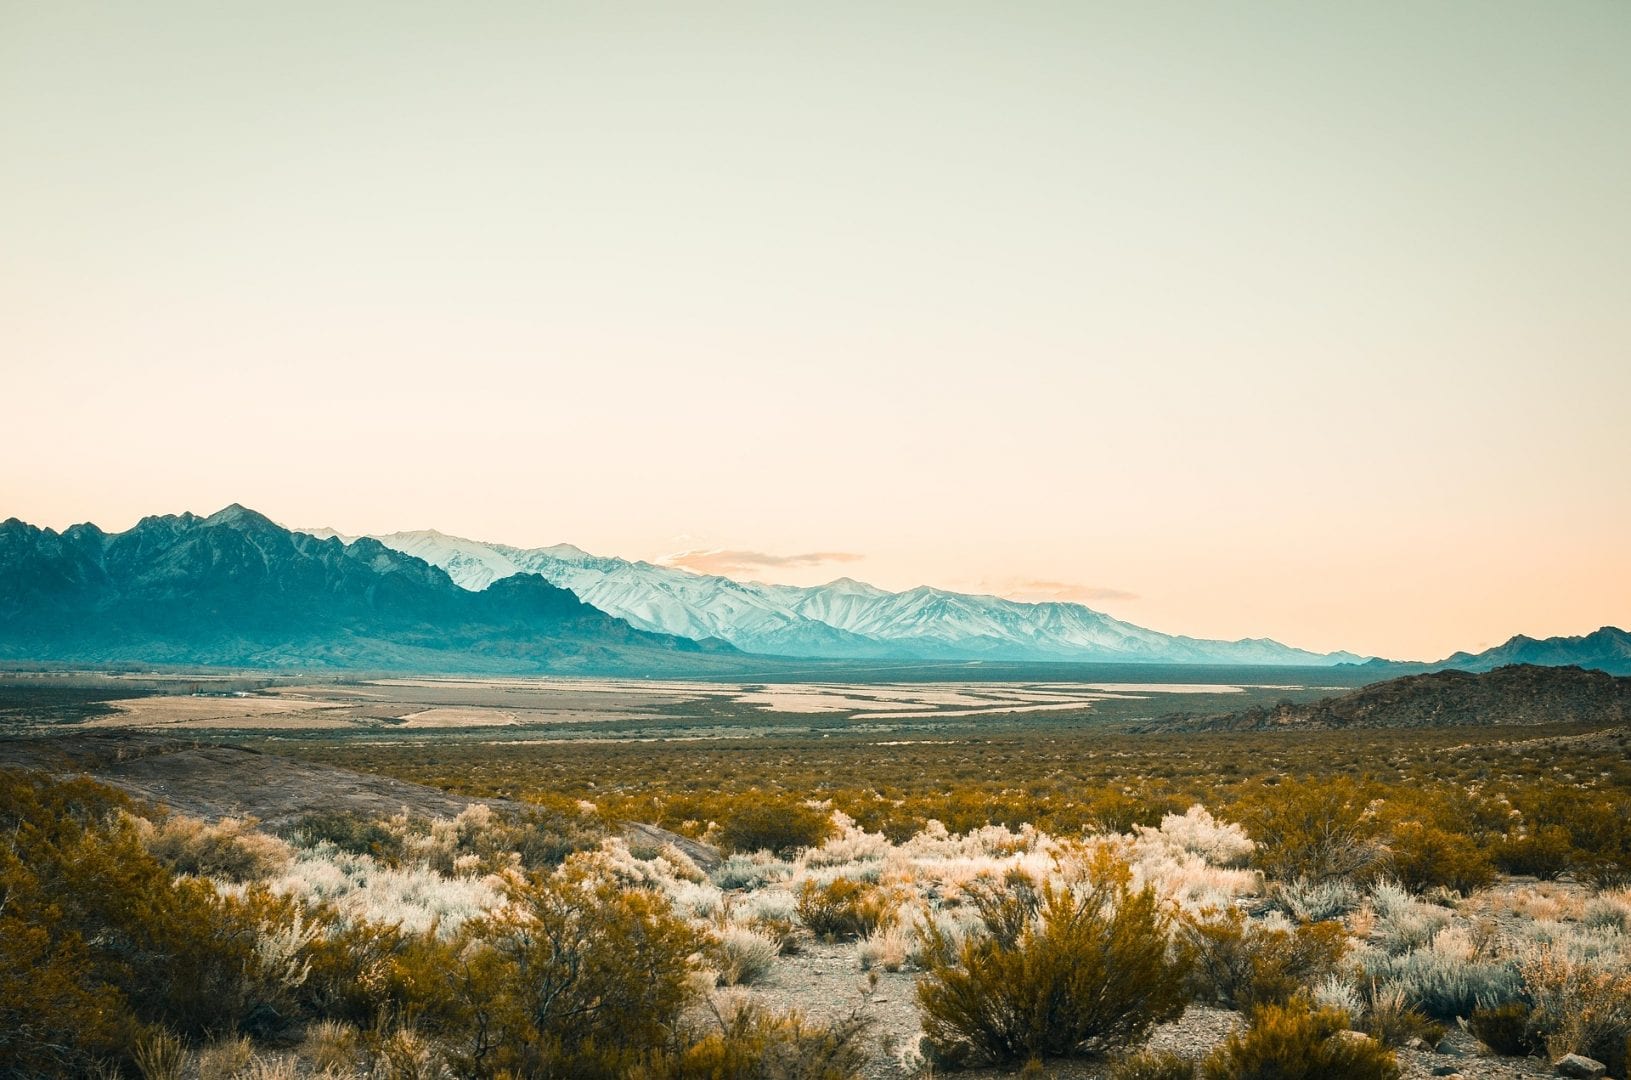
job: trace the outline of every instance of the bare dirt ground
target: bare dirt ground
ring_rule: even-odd
[[[0,731],[19,733],[71,726],[102,728],[158,728],[183,731],[344,733],[393,728],[411,732],[454,731],[477,728],[561,728],[574,737],[594,724],[676,729],[710,723],[922,726],[935,723],[992,722],[1033,714],[1093,720],[1135,713],[1161,714],[1203,700],[1219,708],[1278,689],[1245,685],[1165,683],[1074,683],[1047,681],[972,681],[877,683],[716,683],[606,679],[344,678],[324,679],[248,674],[235,678],[187,675],[0,677],[0,707]],[[96,682],[81,716],[70,716],[59,701],[53,713],[28,707],[43,687],[66,695],[74,678]]]
[[[102,731],[65,737],[0,741],[0,762],[42,769],[64,775],[86,774],[141,799],[210,820],[226,817],[254,817],[270,828],[290,823],[312,812],[350,812],[373,816],[391,816],[406,808],[417,815],[454,816],[476,801],[428,787],[313,763],[299,762],[243,748],[167,737],[150,732]],[[483,800],[496,807],[515,805],[496,800]]]

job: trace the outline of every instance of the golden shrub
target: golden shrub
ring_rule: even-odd
[[[801,922],[818,937],[831,940],[870,934],[884,922],[892,911],[886,891],[875,885],[840,877],[825,885],[812,881],[805,881],[797,894],[796,913]]]
[[[1151,889],[1132,890],[1127,866],[1103,850],[1096,854],[1081,880],[1068,887],[1015,888],[981,907],[984,929],[954,946],[933,921],[925,929],[927,974],[916,987],[925,1033],[937,1059],[948,1065],[983,1062],[1014,1066],[1035,1057],[1095,1055],[1137,1042],[1152,1026],[1181,1014],[1185,1001],[1185,966],[1169,949],[1169,919]]]
[[[1267,925],[1248,919],[1240,910],[1232,908],[1222,912],[1210,911],[1183,921],[1183,937],[1193,951],[1192,987],[1197,998],[1248,1011],[1263,1004],[1282,1004],[1313,983],[1336,970],[1350,943],[1342,924],[1332,921],[1281,926]]]
[[[1393,1053],[1369,1037],[1348,1032],[1349,1016],[1338,1010],[1315,1010],[1296,1000],[1284,1006],[1268,1004],[1257,1010],[1247,1031],[1232,1034],[1202,1065],[1204,1080],[1398,1080],[1401,1074]]]

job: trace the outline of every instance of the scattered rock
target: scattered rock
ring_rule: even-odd
[[[1598,1080],[1606,1075],[1607,1069],[1603,1063],[1579,1054],[1568,1054],[1554,1064],[1554,1070],[1558,1075],[1583,1080]]]

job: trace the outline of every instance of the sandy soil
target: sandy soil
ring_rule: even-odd
[[[775,1008],[797,1007],[816,1017],[838,1018],[857,1010],[870,1021],[874,1051],[865,1075],[871,1080],[896,1080],[920,1075],[906,1061],[921,1039],[915,988],[920,975],[908,972],[864,972],[859,969],[855,944],[810,943],[799,954],[781,959],[765,983],[740,991]],[[1486,1055],[1471,1036],[1454,1030],[1433,1050],[1404,1050],[1397,1052],[1405,1080],[1428,1080],[1440,1068],[1454,1068],[1467,1080],[1524,1080],[1554,1075],[1543,1060],[1502,1058]],[[1200,1061],[1244,1022],[1238,1012],[1196,1005],[1188,1008],[1182,1017],[1153,1031],[1147,1046]],[[1109,1071],[1105,1061],[1047,1062],[1045,1074],[1063,1080],[1102,1080]],[[971,1070],[934,1075],[982,1080],[1013,1075],[999,1070]]]
[[[249,726],[264,728],[331,728],[348,726],[340,717],[321,715],[326,711],[339,708],[338,704],[257,695],[241,697],[191,696],[159,696],[133,699],[114,703],[115,714],[97,718],[83,726],[95,728],[123,727],[238,728]]]

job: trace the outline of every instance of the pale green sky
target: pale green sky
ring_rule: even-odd
[[[1621,0],[1508,3],[926,4],[173,3],[0,2],[0,368],[7,406],[0,460],[0,513],[55,526],[246,502],[289,524],[371,531],[426,527],[525,545],[570,541],[599,552],[653,558],[691,549],[860,556],[737,572],[805,584],[846,573],[895,588],[927,582],[1025,597],[1069,594],[1156,629],[1414,657],[1631,619],[1631,5]]]

